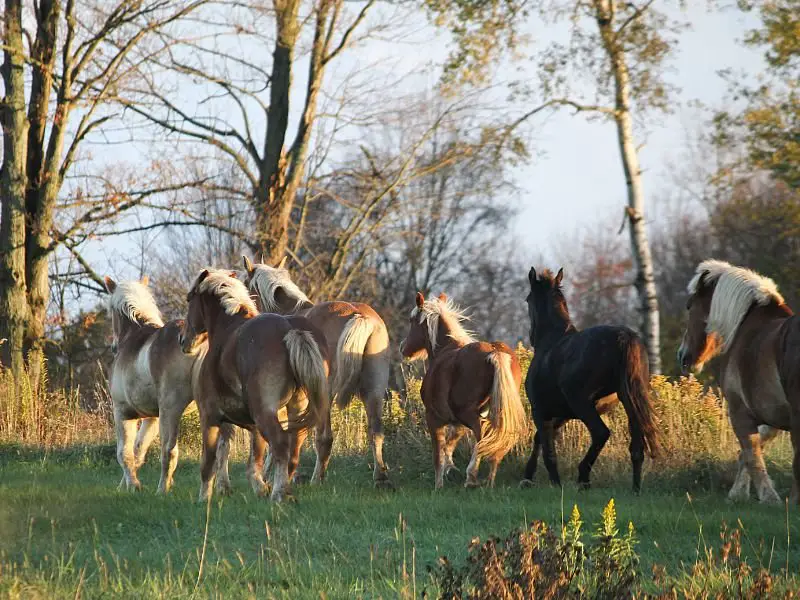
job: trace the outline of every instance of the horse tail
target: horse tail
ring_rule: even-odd
[[[501,458],[514,447],[526,429],[526,416],[519,393],[519,383],[514,377],[512,371],[512,356],[506,352],[495,349],[488,355],[487,360],[492,364],[494,371],[494,378],[490,398],[490,406],[489,423],[484,434],[478,444],[478,452],[480,456],[496,456]]]
[[[636,339],[628,342],[623,353],[624,369],[620,390],[618,396],[625,409],[629,419],[637,424],[642,432],[644,440],[645,450],[651,458],[655,458],[660,454],[661,448],[660,435],[655,418],[650,391],[649,361],[646,349],[641,341]]]
[[[336,354],[336,370],[332,390],[332,395],[339,407],[344,408],[348,405],[355,392],[362,370],[363,357],[367,343],[374,330],[374,324],[369,318],[357,312],[349,319],[338,340]]]
[[[306,409],[299,415],[296,422],[290,424],[291,430],[296,430],[308,428],[316,424],[325,413],[330,410],[330,399],[327,379],[328,375],[328,365],[313,334],[309,331],[298,329],[290,329],[284,337],[283,341],[289,356],[289,363],[297,384],[307,396],[308,402]]]

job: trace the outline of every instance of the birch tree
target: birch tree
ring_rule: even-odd
[[[55,207],[86,140],[99,133],[114,116],[109,107],[117,91],[139,62],[153,57],[147,43],[205,2],[198,0],[188,2],[176,0],[41,0],[30,4],[21,0],[5,0],[3,16],[3,98],[0,110],[3,132],[3,158],[0,174],[1,219],[0,224],[0,337],[9,341],[0,347],[0,362],[10,366],[20,376],[27,357],[33,387],[37,387],[43,352],[45,320],[50,291],[48,277],[48,260],[61,244],[74,251],[68,240],[83,226],[116,215],[138,204],[131,196],[99,199],[91,206],[76,199],[70,203],[79,213],[64,236],[56,228]]]
[[[665,63],[676,45],[677,34],[683,26],[661,10],[680,9],[680,2],[667,0],[641,0],[634,2],[611,0],[491,0],[463,0],[453,3],[442,0],[426,0],[425,4],[437,23],[452,31],[455,47],[447,64],[445,84],[450,87],[466,83],[483,83],[489,79],[488,68],[503,50],[510,50],[514,56],[521,56],[526,47],[522,29],[537,15],[537,25],[545,27],[567,26],[569,33],[569,43],[555,42],[544,48],[534,48],[532,55],[538,76],[529,81],[515,82],[515,95],[530,104],[517,121],[518,125],[545,111],[562,108],[613,123],[616,129],[617,145],[623,167],[626,195],[625,216],[636,274],[634,284],[637,291],[642,330],[648,350],[652,372],[660,373],[658,296],[645,216],[645,195],[639,158],[638,127],[650,113],[669,111],[671,90],[664,78]]]

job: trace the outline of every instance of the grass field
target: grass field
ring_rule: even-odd
[[[664,565],[676,582],[692,578],[692,564],[703,559],[707,547],[717,547],[722,523],[744,528],[743,553],[752,567],[770,567],[773,572],[800,571],[800,515],[795,507],[785,508],[726,504],[724,497],[732,477],[732,464],[699,464],[693,469],[647,473],[643,495],[636,497],[630,491],[630,474],[611,457],[600,458],[594,489],[581,493],[570,483],[561,491],[546,485],[541,471],[536,489],[516,489],[522,459],[516,456],[502,465],[497,489],[463,490],[460,477],[454,477],[443,491],[434,493],[428,455],[420,447],[388,443],[387,452],[398,489],[394,492],[373,490],[367,456],[334,454],[328,482],[322,487],[298,486],[296,504],[275,505],[253,496],[246,483],[241,460],[232,469],[233,496],[214,499],[209,508],[196,502],[199,469],[195,460],[182,460],[176,475],[176,489],[169,497],[155,496],[159,457],[152,451],[140,474],[146,490],[135,494],[115,490],[121,475],[110,445],[80,446],[48,451],[12,445],[0,446],[0,593],[7,597],[169,597],[369,598],[419,597],[430,581],[426,568],[444,554],[454,561],[463,561],[469,541],[475,536],[500,535],[535,518],[557,527],[576,503],[588,525],[594,523],[610,498],[615,498],[621,529],[631,520],[636,527],[642,574],[647,578],[654,564]],[[782,450],[779,461],[769,465],[779,490],[788,493],[790,478]],[[575,467],[566,456],[562,461],[563,474],[574,480]],[[314,457],[306,455],[303,466],[308,473]],[[462,448],[460,467],[467,461]]]

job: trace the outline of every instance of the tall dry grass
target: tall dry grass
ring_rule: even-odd
[[[80,390],[51,389],[47,381],[46,369],[42,369],[44,379],[38,389],[45,391],[37,396],[27,377],[15,382],[10,370],[0,370],[0,443],[14,443],[47,447],[110,442],[114,439],[110,399],[105,380],[95,383],[93,410],[87,411],[79,404]],[[653,402],[661,429],[664,452],[659,467],[686,468],[705,462],[736,460],[738,445],[729,422],[725,400],[714,389],[706,389],[693,377],[669,378],[655,375],[651,381]],[[383,419],[387,442],[400,446],[396,451],[428,455],[430,446],[420,394],[421,380],[410,376],[407,380],[405,393],[390,392],[384,402]],[[335,440],[334,452],[338,454],[369,454],[369,437],[365,409],[356,397],[345,410],[334,409],[332,417]],[[613,433],[596,467],[598,473],[629,467],[627,418],[620,405],[603,417]],[[579,461],[590,444],[588,432],[580,422],[574,421],[565,425],[559,433],[557,443],[559,458],[565,464]],[[182,418],[180,443],[183,453],[198,456],[200,449],[200,426],[196,407],[192,404]],[[791,450],[787,435],[770,444],[769,453],[774,460],[791,461]],[[238,461],[249,454],[249,434],[238,429],[232,445],[232,457]],[[529,454],[533,425],[529,418],[529,430],[513,453],[519,457]],[[516,350],[525,376],[533,354],[520,344]],[[530,409],[523,385],[521,391],[524,406],[530,417]]]

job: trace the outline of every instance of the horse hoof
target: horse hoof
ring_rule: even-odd
[[[464,483],[465,490],[466,489],[477,489],[481,487],[480,483],[478,481],[470,480]]]
[[[520,481],[518,485],[519,489],[524,489],[533,488],[535,485],[534,481],[530,479],[524,479]]]
[[[306,483],[306,478],[297,472],[293,477],[292,479],[292,483],[295,484],[301,485],[305,483]]]
[[[578,482],[578,487],[579,491],[587,491],[591,489],[591,486],[590,482]]]
[[[376,489],[381,489],[394,491],[396,489],[393,483],[387,478],[383,479],[375,480],[374,485]]]

